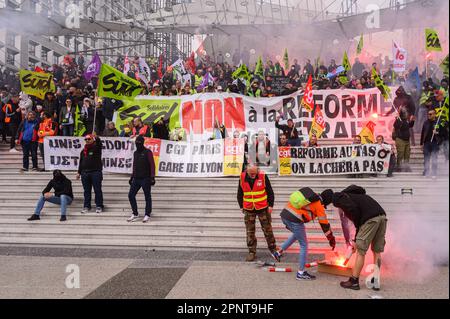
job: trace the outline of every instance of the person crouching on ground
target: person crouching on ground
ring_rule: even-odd
[[[40,214],[44,206],[45,202],[49,202],[61,206],[61,214],[60,221],[67,221],[66,212],[67,206],[71,204],[74,198],[72,188],[72,184],[70,180],[59,170],[53,170],[53,178],[48,184],[42,192],[42,194],[38,202],[34,214],[27,220],[29,221],[40,220]],[[50,192],[54,188],[54,195]]]
[[[274,193],[267,175],[261,171],[253,164],[249,164],[246,171],[241,174],[237,195],[238,202],[244,216],[247,236],[247,245],[249,252],[246,261],[250,262],[256,260],[256,254],[257,240],[255,234],[255,225],[256,217],[259,218],[270,252],[273,253],[276,251],[276,243],[271,224],[271,215],[275,199]]]
[[[326,205],[330,204],[333,192],[330,190],[326,190],[319,195],[315,193],[310,187],[304,187],[292,193],[287,204],[280,214],[283,223],[292,234],[281,246],[281,249],[271,254],[275,260],[280,261],[282,254],[296,241],[300,243],[299,262],[299,266],[296,278],[298,280],[313,280],[317,278],[304,270],[308,252],[308,242],[305,228],[305,224],[317,218],[321,227],[333,250],[336,245],[336,241],[331,229],[325,210]]]
[[[144,136],[138,136],[135,141],[136,149],[133,156],[133,164],[132,175],[129,181],[130,186],[129,195],[128,195],[130,204],[132,209],[132,215],[126,220],[129,222],[135,222],[139,217],[138,209],[136,199],[136,195],[140,188],[142,188],[144,193],[146,203],[145,214],[143,221],[145,223],[149,221],[152,209],[151,186],[155,185],[155,165],[152,151],[144,147],[145,141]]]
[[[387,225],[386,213],[379,203],[367,194],[364,188],[355,185],[351,185],[342,191],[334,193],[332,197],[332,202],[335,207],[341,208],[348,219],[353,222],[356,229],[354,252],[358,251],[352,275],[348,281],[340,283],[341,287],[348,289],[360,290],[359,281],[360,274],[364,265],[366,252],[371,247],[374,257],[374,263],[379,269],[381,266],[381,254],[384,250]],[[375,278],[372,278],[375,290],[379,290],[379,281],[375,282]]]

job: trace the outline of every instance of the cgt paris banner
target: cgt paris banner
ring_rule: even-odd
[[[226,139],[200,142],[176,142],[150,138],[146,138],[145,146],[153,152],[157,176],[184,177],[206,177],[237,176],[241,173],[244,160],[244,139]],[[84,147],[84,139],[80,137],[46,137],[44,141],[45,169],[50,170],[58,169],[63,170],[78,170],[80,154]],[[135,150],[135,145],[133,140],[126,138],[110,138],[102,137],[102,154],[103,170],[107,172],[131,174],[132,170],[133,154]]]
[[[278,151],[279,155],[279,176],[293,175],[298,176],[356,174],[362,174],[366,173],[373,174],[387,174],[389,166],[389,162],[391,154],[391,145],[366,144],[362,145],[349,145],[318,147],[279,147]]]

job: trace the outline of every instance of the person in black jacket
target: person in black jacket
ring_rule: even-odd
[[[301,146],[297,129],[296,130],[294,122],[291,118],[287,120],[287,125],[282,125],[278,123],[281,118],[282,117],[278,116],[275,123],[275,127],[282,131],[285,136],[286,136],[288,140],[288,144],[291,146]]]
[[[411,147],[410,142],[410,130],[414,125],[414,121],[408,114],[405,108],[400,109],[400,115],[396,119],[394,123],[395,139],[396,146],[397,152],[397,167],[398,171],[404,170],[405,171],[410,172],[411,170],[409,166],[410,154]]]
[[[151,186],[155,185],[155,165],[152,151],[144,147],[145,140],[143,136],[138,136],[135,141],[136,149],[133,155],[133,166],[132,175],[129,181],[130,186],[129,195],[128,193],[129,200],[132,210],[132,214],[127,221],[132,222],[136,221],[139,217],[138,209],[136,199],[136,195],[141,187],[143,190],[146,202],[145,215],[143,221],[144,223],[149,221],[152,209]]]
[[[424,167],[423,176],[430,176],[430,161],[431,163],[431,174],[433,179],[437,177],[438,161],[439,145],[442,133],[443,130],[441,126],[437,126],[436,110],[432,109],[428,111],[428,119],[423,125],[420,144],[424,155]]]
[[[61,206],[61,214],[60,221],[66,221],[66,210],[67,206],[71,204],[74,198],[72,188],[72,184],[70,180],[59,170],[53,170],[53,178],[48,184],[42,192],[42,194],[38,202],[34,214],[27,220],[29,221],[40,220],[40,213],[43,208],[46,201],[51,203],[56,204]],[[50,192],[54,188],[54,195]]]
[[[101,213],[104,207],[103,203],[102,182],[103,178],[102,171],[103,167],[102,158],[102,144],[100,138],[94,134],[89,134],[85,136],[85,145],[80,155],[77,179],[81,179],[84,190],[84,207],[81,213],[87,213],[91,208],[91,192],[93,186],[94,187],[96,208],[96,213]]]
[[[169,121],[164,121],[163,118],[161,118],[155,123],[154,123],[152,127],[153,131],[153,138],[155,138],[163,140],[169,140],[169,129],[168,127]]]
[[[332,202],[334,206],[343,210],[345,217],[349,219],[354,225],[356,229],[354,251],[357,255],[352,275],[349,280],[341,283],[341,287],[350,289],[359,290],[359,276],[364,265],[366,253],[370,245],[374,256],[374,262],[380,269],[381,265],[381,254],[384,250],[387,224],[386,212],[377,201],[367,194],[364,188],[355,185],[351,185],[342,191],[334,193],[332,197]],[[373,283],[375,289],[379,289],[379,282],[376,278]]]

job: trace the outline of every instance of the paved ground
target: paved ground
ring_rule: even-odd
[[[271,273],[255,264],[242,262],[244,254],[235,252],[196,252],[121,250],[45,249],[18,249],[1,247],[0,252],[0,298],[134,298],[205,299],[216,298],[233,299],[237,298],[302,299],[310,298],[351,299],[386,298],[449,298],[449,266],[436,267],[435,272],[424,281],[399,279],[394,275],[390,274],[382,278],[382,291],[375,292],[364,287],[359,291],[348,291],[339,287],[340,277],[319,273],[316,282],[300,282],[295,280],[295,273]],[[76,284],[74,265],[78,266],[80,287],[72,289],[67,287]],[[295,270],[295,256],[290,256],[287,263],[277,265],[288,266]]]

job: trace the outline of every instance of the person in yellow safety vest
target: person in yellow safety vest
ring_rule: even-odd
[[[194,87],[195,88],[197,88],[202,83],[203,79],[203,71],[202,69],[198,69],[197,72],[194,77],[195,78]]]
[[[261,90],[259,86],[259,82],[256,78],[252,83],[250,88],[247,93],[248,96],[253,97],[261,97]]]
[[[268,177],[263,171],[259,171],[257,167],[253,164],[249,164],[246,171],[242,173],[240,178],[237,195],[238,202],[244,216],[247,238],[247,246],[250,251],[245,261],[250,262],[256,260],[256,254],[257,240],[255,234],[255,225],[256,217],[258,217],[269,249],[272,254],[276,252],[276,243],[271,224],[271,215],[273,208],[275,197]]]
[[[197,93],[197,91],[195,89],[191,88],[191,86],[189,82],[186,82],[185,86],[184,87],[184,95],[192,95]]]
[[[337,244],[325,212],[326,205],[331,204],[333,193],[331,190],[326,190],[320,194],[315,193],[310,187],[304,187],[291,194],[288,202],[282,211],[280,215],[283,223],[292,234],[281,246],[280,250],[276,251],[272,255],[275,260],[280,261],[282,254],[296,241],[300,243],[299,260],[299,266],[296,278],[298,280],[314,280],[315,276],[309,274],[304,270],[308,252],[308,244],[305,227],[305,224],[317,218],[321,227],[333,250]]]

